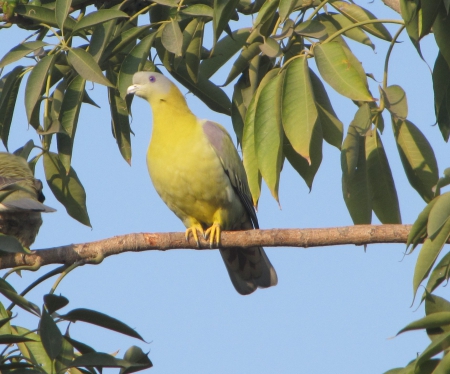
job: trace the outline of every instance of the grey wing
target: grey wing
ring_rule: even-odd
[[[249,190],[246,174],[241,160],[230,136],[226,130],[220,125],[210,121],[205,121],[202,125],[205,134],[220,160],[224,169],[224,171],[228,177],[233,188],[245,209],[251,221],[252,225],[257,230],[259,227],[258,221]]]

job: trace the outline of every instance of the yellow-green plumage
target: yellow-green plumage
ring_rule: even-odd
[[[153,131],[147,157],[147,164],[152,181],[158,193],[171,210],[182,220],[187,229],[186,234],[197,238],[198,233],[208,235],[211,243],[220,241],[220,230],[233,230],[252,229],[257,223],[250,197],[246,176],[241,161],[229,135],[223,127],[210,121],[202,121],[195,117],[188,107],[184,97],[175,85],[159,73],[138,72],[133,76],[133,85],[128,88],[128,93],[133,93],[147,100],[151,104],[153,115]],[[277,284],[277,275],[261,247],[248,248],[220,249],[235,289],[242,294],[249,294],[259,287],[268,287]]]
[[[19,240],[23,246],[28,247],[33,243],[42,223],[41,212],[54,212],[55,210],[43,204],[44,196],[42,193],[42,184],[40,180],[34,178],[33,174],[24,158],[5,152],[0,152],[0,233],[13,236]]]

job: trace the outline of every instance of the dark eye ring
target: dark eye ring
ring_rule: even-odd
[[[153,82],[157,81],[156,80],[155,76],[150,76],[149,79],[149,81],[153,83]]]

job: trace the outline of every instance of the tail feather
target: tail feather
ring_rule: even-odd
[[[265,288],[275,286],[278,281],[276,272],[269,260],[263,248],[259,247],[243,248],[236,247],[236,248],[219,249],[232,282],[237,292],[243,295],[247,295],[253,292],[258,288]]]

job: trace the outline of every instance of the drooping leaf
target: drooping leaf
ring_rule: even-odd
[[[420,20],[418,3],[412,1],[400,0],[401,15],[405,22],[407,32],[409,36],[411,41],[415,47],[420,56],[422,57],[419,41],[419,36]]]
[[[279,181],[282,163],[283,133],[281,118],[281,92],[283,80],[283,73],[274,76],[264,87],[261,91],[256,106],[254,121],[254,128],[255,148],[257,159],[259,169],[263,178],[266,182],[274,198],[278,201],[278,191]]]
[[[445,141],[448,141],[450,134],[450,114],[448,108],[450,108],[448,104],[450,101],[450,69],[449,65],[441,53],[439,52],[434,65],[432,77],[433,82],[435,113],[439,128]]]
[[[315,58],[320,73],[324,80],[339,93],[353,100],[362,101],[373,101],[373,99],[366,87],[365,83],[361,78],[354,66],[350,63],[342,46],[337,42],[329,42],[331,43],[317,44],[314,49]]]
[[[211,56],[200,63],[200,73],[206,78],[210,78],[214,74],[234,55],[243,47],[250,34],[250,28],[242,28],[233,32],[231,36],[226,35],[216,43],[214,50]]]
[[[46,179],[49,186],[58,201],[62,203],[71,217],[88,226],[91,226],[86,206],[86,196],[85,191],[73,167],[71,167],[68,174],[57,154],[52,152],[44,153],[44,167]]]
[[[409,324],[400,330],[397,334],[398,335],[404,332],[421,329],[435,328],[444,325],[450,325],[450,312],[438,312],[426,316]]]
[[[296,152],[306,159],[310,164],[310,149],[312,134],[315,126],[321,126],[318,122],[318,113],[315,102],[314,94],[310,78],[308,64],[306,56],[303,56],[294,60],[288,65],[283,82],[282,101],[282,123],[284,131],[290,143]]]
[[[426,297],[426,293],[430,293],[434,291],[441,283],[449,279],[450,275],[450,252],[448,252],[439,262],[435,267],[431,273],[428,280],[426,288],[426,292],[424,294],[422,298],[424,299]]]
[[[383,95],[385,100],[385,105],[386,107],[394,118],[402,119],[406,119],[408,112],[408,107],[407,103],[406,94],[400,86],[396,85],[391,85],[393,86],[389,86],[384,90],[382,90]]]
[[[30,42],[21,43],[9,51],[0,61],[0,69],[22,58],[35,51],[48,45],[48,44],[42,41],[34,41]]]
[[[231,69],[223,86],[227,85],[231,82],[249,66],[251,60],[257,55],[261,52],[259,47],[261,43],[259,42],[255,42],[247,46],[245,46],[240,54],[234,63]]]
[[[97,63],[94,59],[91,54],[80,48],[73,48],[69,50],[67,57],[69,62],[81,77],[87,80],[104,85],[110,87],[114,87],[110,81],[104,76],[101,69]]]
[[[47,294],[43,296],[44,302],[44,303],[49,314],[51,314],[67,305],[69,302],[69,300],[63,296],[60,295],[60,296],[52,294]]]
[[[164,28],[162,32],[161,41],[164,46],[169,52],[173,53],[177,56],[182,56],[182,50],[183,36],[180,28],[178,23],[175,19],[171,19],[171,21],[165,24]]]
[[[204,17],[213,18],[213,10],[210,6],[203,4],[193,4],[181,10],[181,13],[192,16],[199,16]]]
[[[59,27],[56,20],[55,11],[50,9],[43,6],[33,5],[18,5],[15,9],[16,13],[26,18],[37,21],[37,23],[42,23],[50,26]],[[64,29],[70,31],[75,27],[76,22],[69,14],[64,21]]]
[[[408,236],[407,243],[407,249],[413,243],[413,247],[411,251],[417,246],[420,241],[426,237],[427,233],[427,226],[428,222],[429,214],[434,205],[440,197],[437,197],[430,202],[422,211],[418,216],[413,225]]]
[[[430,345],[421,353],[417,359],[415,364],[415,368],[419,367],[432,357],[448,348],[450,345],[450,333],[448,333],[430,343]],[[433,374],[433,371],[429,372]]]
[[[428,237],[433,238],[439,231],[450,217],[450,191],[441,195],[439,199],[433,205],[431,209],[428,217],[427,230]]]
[[[308,21],[304,21],[299,24],[294,28],[294,32],[299,35],[314,38],[321,39],[327,36],[328,35],[325,26],[321,23],[315,20],[310,20]]]
[[[296,0],[280,0],[279,7],[279,11],[280,21],[283,22],[288,18],[293,9],[297,2]]]
[[[23,76],[24,66],[17,66],[9,73],[2,78],[3,84],[1,89],[0,102],[0,136],[5,147],[8,151],[8,142],[9,134],[18,93]]]
[[[67,173],[70,171],[73,146],[74,139],[77,127],[79,115],[84,94],[85,80],[80,76],[76,76],[69,84],[64,95],[61,107],[59,121],[66,134],[61,133],[57,135],[58,149],[59,158],[63,165]]]
[[[127,325],[120,321],[114,318],[107,315],[90,309],[79,308],[71,311],[64,315],[61,315],[60,318],[70,321],[74,322],[81,321],[92,324],[115,331],[144,341],[142,337],[133,329]]]
[[[377,19],[372,13],[365,9],[355,4],[342,1],[334,1],[330,3],[333,7],[355,23],[364,21],[368,20],[372,20]],[[386,27],[381,23],[370,23],[359,27],[379,38],[387,41],[391,41],[392,37]]]
[[[58,327],[53,319],[48,312],[47,312],[44,307],[39,325],[39,329],[41,341],[49,357],[53,360],[59,355],[62,349],[63,338],[61,333]]]
[[[200,65],[201,51],[203,43],[203,35],[205,23],[200,19],[196,24],[193,33],[192,38],[186,50],[185,54],[185,58],[187,71],[190,77],[194,82],[198,82],[199,67]]]
[[[411,122],[407,120],[398,120],[393,123],[394,132],[397,145],[401,160],[408,179],[411,185],[427,203],[434,198],[434,189],[438,181],[439,175],[438,166],[433,149],[421,131]]]
[[[362,29],[358,27],[354,27],[344,32],[345,36],[362,44],[369,46],[375,51],[375,46],[372,42],[369,37]],[[324,15],[323,14],[319,17],[324,17],[328,20],[335,26],[337,30],[345,28],[350,26],[354,23],[342,14],[329,12],[328,14]]]
[[[4,280],[5,279],[0,278],[0,293],[18,306],[27,311],[35,315],[40,316],[40,309],[33,303],[29,301],[22,296],[18,294],[10,284]]]
[[[343,124],[338,118],[331,104],[324,86],[322,82],[313,71],[309,69],[310,80],[313,89],[316,106],[323,134],[323,139],[340,150],[343,140]]]
[[[60,354],[56,357],[55,362],[55,368],[57,373],[59,373],[63,372],[65,368],[69,366],[74,358],[74,348],[69,341],[65,338],[68,334],[68,330],[62,340],[62,348]]]
[[[1,252],[10,253],[28,253],[21,244],[16,237],[9,235],[1,234],[0,232],[0,250]]]
[[[440,5],[442,4],[442,0],[430,0],[426,1],[420,1],[421,7],[421,22],[420,37],[421,39],[430,32],[439,11]]]
[[[119,10],[113,9],[102,9],[88,14],[79,21],[78,21],[73,30],[73,33],[77,32],[83,29],[98,25],[98,24],[102,24],[113,19],[122,18],[127,18],[129,17],[126,13]]]
[[[56,22],[59,28],[62,29],[69,13],[70,5],[71,7],[72,0],[56,0],[55,3],[55,16]]]
[[[253,23],[253,27],[255,28],[263,24],[272,19],[279,3],[279,0],[272,0],[270,1],[265,1],[258,12],[256,17]]]
[[[220,36],[225,29],[228,24],[239,1],[240,0],[214,0],[213,13],[213,43],[215,44],[218,40]]]
[[[386,156],[382,142],[377,132],[365,137],[367,173],[372,197],[372,207],[379,220],[384,224],[390,223],[395,224],[401,223],[401,219],[398,198],[388,160]]]
[[[41,97],[42,92],[48,76],[49,68],[53,65],[56,55],[47,55],[37,63],[31,72],[29,77],[27,81],[25,92],[25,107],[27,115],[28,122],[32,121],[31,120],[32,114],[34,110],[36,105],[39,105],[39,101]]]
[[[413,283],[413,294],[415,295],[420,284],[428,275],[432,267],[450,234],[450,220],[447,220],[438,232],[431,239],[430,237],[426,239],[419,253],[414,272]]]
[[[445,9],[444,5],[441,3],[439,10],[434,22],[433,27],[433,33],[440,52],[443,56],[450,66],[450,40],[448,36],[450,32],[450,20]]]
[[[50,373],[54,372],[53,364],[50,358],[47,354],[41,342],[39,335],[24,328],[19,326],[12,326],[12,333],[20,336],[24,336],[33,340],[29,342],[19,343],[17,345],[21,352],[23,356],[46,373]]]
[[[342,185],[343,197],[354,224],[371,224],[372,207],[367,174],[366,171],[365,142],[365,138],[361,136],[354,126],[349,126],[346,137],[343,143],[341,153]]]

